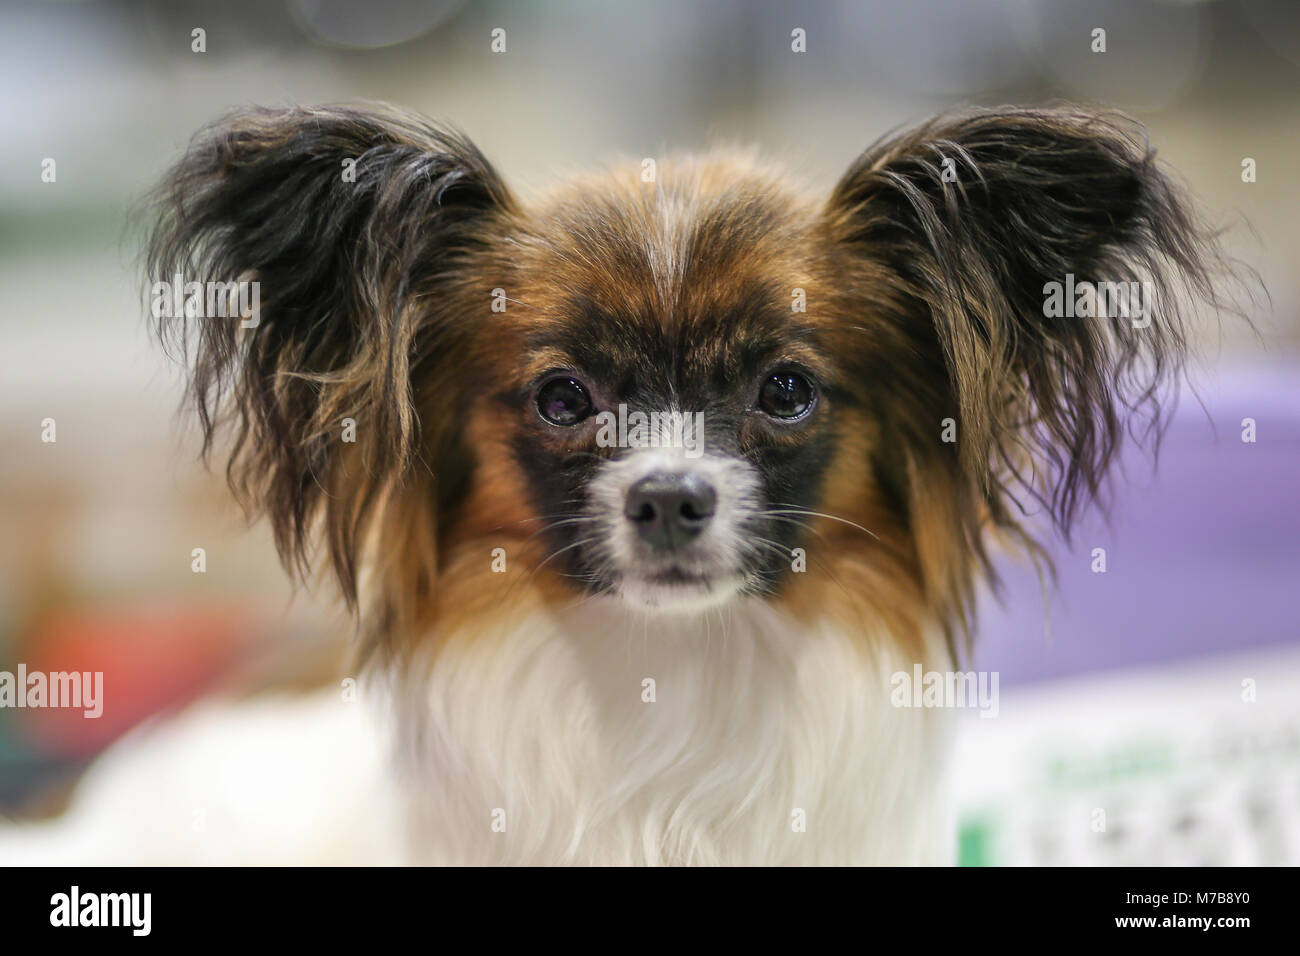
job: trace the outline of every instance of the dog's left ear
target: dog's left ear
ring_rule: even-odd
[[[1218,304],[1213,283],[1225,264],[1212,235],[1201,227],[1175,184],[1161,172],[1136,125],[1122,117],[1064,109],[1001,109],[945,117],[872,147],[853,164],[830,197],[824,220],[843,296],[851,297],[886,348],[873,359],[905,401],[894,403],[892,429],[906,441],[912,470],[947,472],[969,492],[964,522],[987,519],[1013,528],[1010,496],[1021,488],[1043,503],[1062,531],[1097,492],[1126,430],[1164,424],[1161,399],[1178,383],[1186,348],[1184,314],[1191,298]],[[1081,316],[1075,298],[1087,283],[1113,283],[1129,297],[1119,317]],[[943,444],[941,421],[954,417],[957,441]]]
[[[488,300],[475,267],[515,203],[491,165],[465,136],[410,114],[379,108],[238,109],[200,132],[153,193],[146,267],[150,283],[180,281],[199,290],[230,289],[242,282],[259,291],[260,308],[251,323],[205,314],[167,312],[159,318],[164,341],[178,344],[190,369],[189,394],[203,428],[206,452],[223,428],[231,438],[227,469],[231,484],[251,512],[268,516],[284,563],[304,574],[316,549],[324,550],[346,600],[356,603],[360,568],[373,553],[381,600],[375,616],[403,616],[429,599],[436,571],[439,518],[465,483],[471,459],[456,430],[481,320],[475,306]]]

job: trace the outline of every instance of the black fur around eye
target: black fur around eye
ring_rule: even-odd
[[[759,406],[763,412],[772,417],[784,420],[794,420],[806,416],[811,410],[815,402],[816,393],[812,383],[805,377],[797,372],[787,371],[779,371],[768,376],[761,386],[759,396]]]
[[[575,378],[561,376],[551,379],[543,384],[538,391],[536,399],[537,409],[544,420],[556,426],[573,426],[587,418],[592,413],[592,403],[586,388]]]

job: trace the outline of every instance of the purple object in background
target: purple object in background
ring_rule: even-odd
[[[1110,521],[1092,511],[1077,526],[1072,549],[1056,541],[1052,549],[1058,573],[1057,588],[1049,591],[1050,639],[1045,632],[1044,607],[1039,580],[1028,562],[1001,561],[1006,591],[1001,602],[986,594],[981,606],[973,668],[1000,672],[1003,683],[1022,683],[1256,647],[1300,642],[1296,603],[1300,582],[1300,376],[1297,364],[1222,370],[1219,385],[1200,388],[1205,411],[1191,394],[1184,394],[1164,439],[1156,469],[1132,448],[1126,449],[1123,472],[1115,475]],[[1092,572],[1094,547],[1106,549],[1106,573]],[[1256,422],[1256,442],[1242,442],[1243,418]]]

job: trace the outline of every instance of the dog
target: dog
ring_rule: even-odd
[[[147,277],[258,290],[255,318],[213,317],[201,303],[160,317],[160,337],[189,368],[187,397],[202,426],[205,456],[224,460],[237,499],[269,521],[286,568],[299,580],[325,573],[358,620],[358,681],[305,696],[208,705],[119,743],[90,770],[63,819],[4,834],[0,857],[37,863],[750,864],[946,864],[956,845],[945,772],[952,711],[894,706],[890,674],[954,669],[969,651],[975,600],[1006,551],[1036,556],[1101,496],[1126,432],[1155,445],[1183,373],[1191,312],[1218,299],[1222,251],[1181,189],[1159,166],[1139,126],[1121,115],[1064,106],[960,110],[886,137],[867,149],[823,197],[748,152],[721,150],[616,166],[523,203],[464,134],[390,107],[242,108],[202,130],[150,198]],[[1068,313],[1047,304],[1064,282],[1074,289],[1142,288],[1140,317],[1084,295]]]

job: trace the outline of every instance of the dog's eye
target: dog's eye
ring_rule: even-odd
[[[797,372],[781,371],[770,374],[760,387],[759,406],[763,412],[775,418],[789,420],[801,418],[809,413],[815,401],[815,390],[807,378]]]
[[[573,426],[589,416],[592,410],[592,402],[584,386],[578,380],[568,377],[556,377],[544,383],[538,391],[536,401],[538,411],[547,422],[559,426]]]

